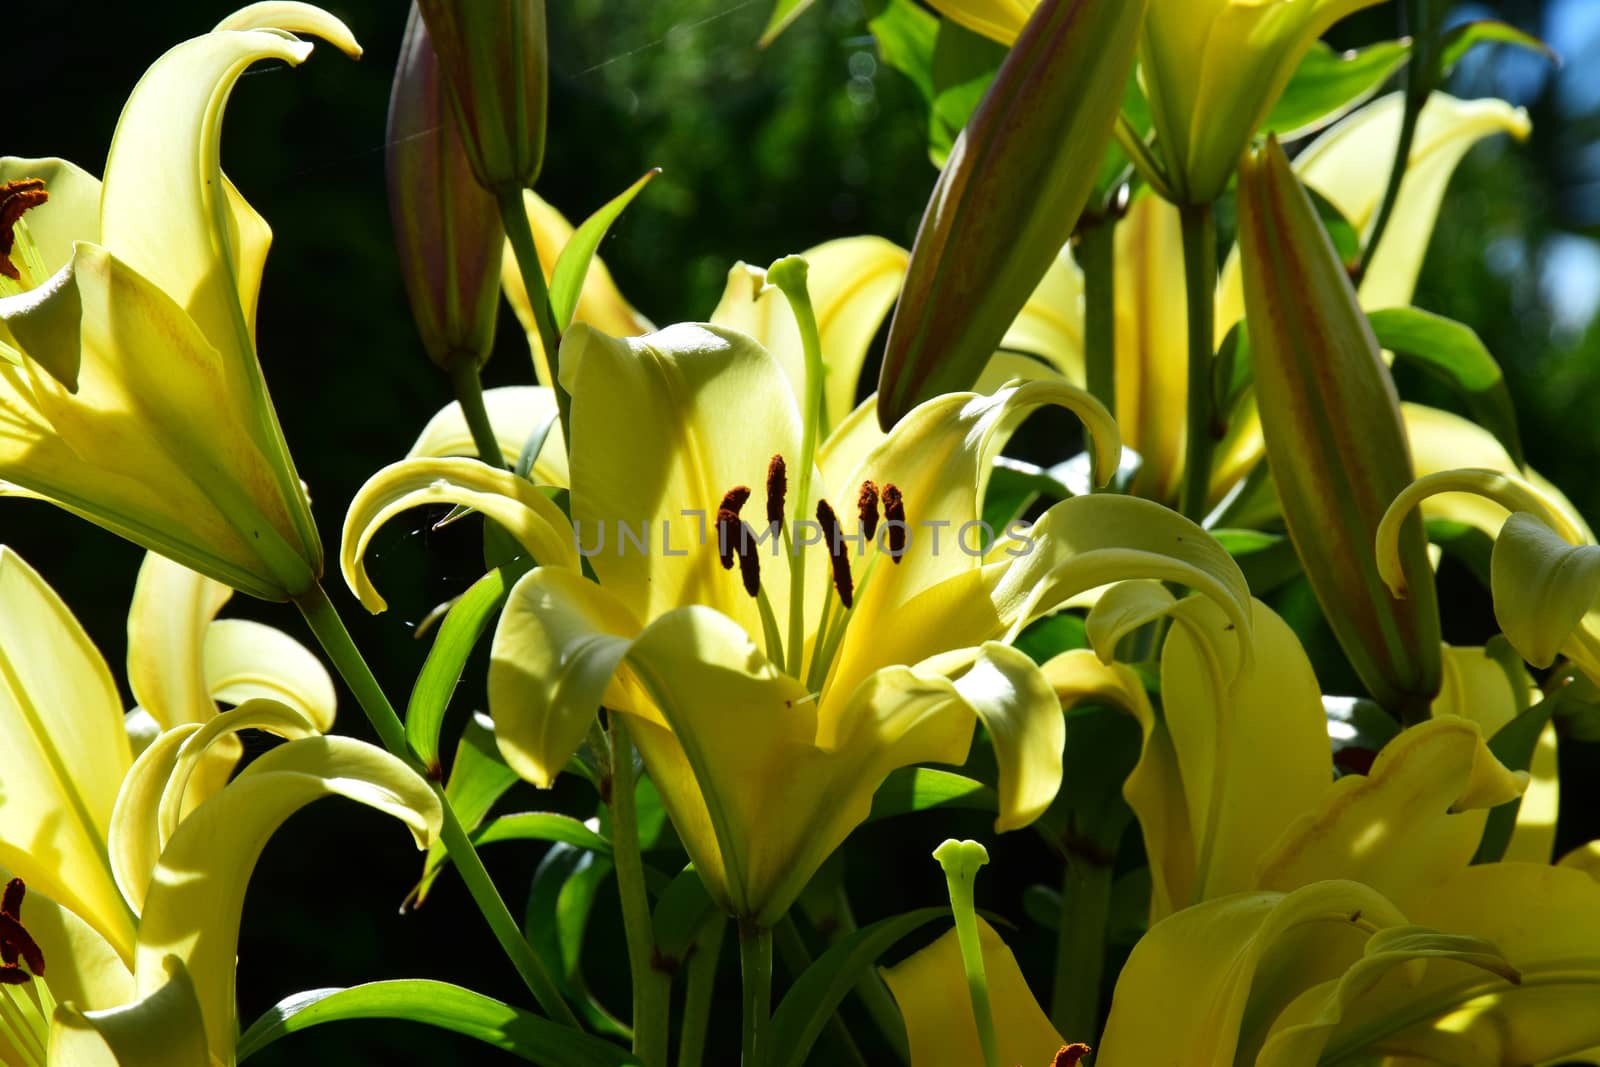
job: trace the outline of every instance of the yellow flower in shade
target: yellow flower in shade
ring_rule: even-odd
[[[767,924],[780,916],[816,868],[867,814],[872,793],[890,770],[922,761],[962,763],[979,719],[991,733],[1000,763],[1001,830],[1031,822],[1058,786],[1063,727],[1056,702],[1033,663],[1005,645],[1025,624],[1078,592],[1137,572],[1201,588],[1245,629],[1243,579],[1225,553],[1193,524],[1150,502],[1108,495],[1071,499],[986,547],[974,540],[989,466],[1021,419],[1045,406],[1066,406],[1088,424],[1102,477],[1120,450],[1108,414],[1083,392],[1060,382],[1024,383],[987,396],[955,393],[918,407],[892,433],[855,451],[845,436],[802,486],[802,419],[788,379],[773,356],[741,332],[684,324],[641,338],[617,340],[580,325],[565,338],[560,366],[573,398],[572,525],[529,483],[468,460],[410,460],[378,473],[351,504],[341,559],[347,579],[370,609],[383,608],[360,560],[373,529],[400,509],[426,502],[471,503],[516,533],[540,565],[512,590],[494,641],[489,686],[497,738],[508,763],[535,784],[548,786],[581,741],[601,705],[630,716],[635,740],[702,878],[729,912]],[[581,575],[575,541],[599,582]]]
[[[0,196],[26,211],[0,207],[0,249],[8,253],[0,270],[0,484],[52,502],[237,589],[268,599],[285,599],[308,588],[323,569],[320,541],[257,362],[254,331],[257,294],[271,232],[218,168],[222,106],[238,76],[251,64],[271,58],[298,65],[312,49],[289,31],[317,33],[354,56],[360,51],[344,24],[309,4],[264,3],[245,8],[210,33],[178,45],[153,65],[130,96],[117,126],[102,183],[65,161],[6,158],[0,161]]]
[[[154,736],[135,727],[144,746],[135,757],[114,683],[105,663],[63,603],[22,559],[0,547],[0,746],[6,753],[0,821],[0,879],[7,882],[0,931],[34,949],[25,977],[13,973],[0,981],[0,1062],[12,1067],[52,1064],[181,1067],[230,1064],[237,1029],[233,992],[237,932],[246,884],[262,845],[288,816],[318,796],[341,794],[402,819],[424,848],[437,831],[441,813],[430,787],[399,760],[359,741],[317,736],[332,716],[332,684],[307,651],[282,634],[254,623],[213,619],[227,592],[153,555],[142,572],[130,625],[130,676],[143,707],[130,718],[166,727]],[[237,757],[236,731],[260,729],[290,738],[224,785]],[[217,699],[239,705],[219,713]]]
[[[1325,30],[1347,15],[1379,0],[1151,0],[1145,19],[1140,52],[1140,73],[1155,129],[1157,150],[1165,162],[1168,178],[1181,203],[1209,204],[1222,193],[1243,150],[1278,100],[1304,55]]]

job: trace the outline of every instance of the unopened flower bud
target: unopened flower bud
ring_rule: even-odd
[[[491,351],[497,314],[504,235],[495,198],[475,181],[460,135],[449,115],[447,92],[427,27],[413,4],[393,83],[388,120],[386,165],[392,221],[406,292],[428,357],[446,371],[467,360],[482,365]]]

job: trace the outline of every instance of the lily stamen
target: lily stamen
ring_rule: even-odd
[[[819,500],[816,515],[829,556],[834,586],[843,607],[848,610],[852,605],[853,582],[847,550],[844,544],[836,514],[826,500]]]
[[[1080,1060],[1092,1053],[1092,1047],[1082,1043],[1074,1043],[1063,1047],[1057,1052],[1050,1067],[1076,1067]]]
[[[14,877],[7,885],[0,906],[0,984],[22,984],[45,974],[45,962],[42,951],[21,922],[20,911],[25,889],[22,879]],[[26,969],[18,963],[19,956]]]
[[[902,493],[892,482],[883,486],[882,499],[887,537],[887,553],[897,565],[905,553],[908,529]]]
[[[10,257],[16,242],[15,228],[26,211],[47,201],[48,197],[44,181],[36,177],[10,181],[0,185],[0,275],[15,281],[21,282],[21,273]]]
[[[874,482],[867,480],[862,483],[859,491],[857,504],[859,521],[864,538],[870,542],[875,536],[879,521],[879,490]]]
[[[769,462],[766,486],[766,515],[769,527],[775,524],[782,524],[784,516],[787,485],[786,463],[781,455],[775,453]]]
[[[740,511],[751,495],[747,486],[737,486],[725,493],[719,506],[716,517],[716,534],[720,562],[724,569],[732,570],[736,556],[735,538],[742,538]]]

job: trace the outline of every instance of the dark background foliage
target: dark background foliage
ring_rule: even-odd
[[[551,130],[541,193],[572,216],[586,215],[651,165],[665,169],[601,249],[624,292],[657,323],[707,316],[735,259],[761,263],[832,237],[871,231],[909,246],[935,173],[924,152],[926,114],[913,87],[877,59],[859,0],[822,0],[765,54],[753,46],[767,15],[767,0],[576,0],[551,5]],[[384,114],[405,6],[393,0],[330,0],[367,49],[358,64],[323,46],[303,68],[259,67],[241,80],[228,109],[223,164],[277,233],[261,296],[260,359],[332,555],[345,504],[370,472],[404,453],[423,421],[448,399],[448,385],[421,354],[403,297],[383,193]],[[1559,72],[1507,49],[1480,49],[1454,76],[1458,95],[1500,94],[1531,109],[1535,133],[1526,145],[1497,140],[1469,155],[1448,197],[1419,289],[1418,304],[1473,325],[1507,368],[1532,462],[1565,489],[1592,520],[1600,518],[1600,425],[1596,422],[1600,228],[1600,6],[1589,0],[1510,0],[1461,6],[1457,16],[1496,14],[1548,38],[1568,61]],[[458,883],[447,874],[430,905],[407,917],[395,911],[419,866],[402,828],[344,802],[325,802],[294,819],[267,848],[248,898],[240,950],[240,1015],[246,1023],[285,994],[390,976],[450,979],[521,1004],[527,1000]],[[166,48],[209,27],[231,7],[225,0],[133,5],[97,1],[19,6],[7,15],[7,104],[0,113],[0,152],[60,156],[99,172],[123,101],[143,70]],[[407,692],[427,646],[409,636],[418,619],[478,574],[472,536],[428,533],[419,515],[379,536],[370,564],[391,602],[390,613],[370,620],[340,588],[333,593],[396,702]],[[124,617],[141,551],[40,503],[0,504],[0,538],[38,567],[81,618],[116,669],[125,653]],[[510,1062],[511,1058],[412,1026],[347,1024],[270,1048],[258,1063]],[[860,904],[865,919],[942,895],[941,879],[926,851],[950,832],[988,836],[984,824],[922,818],[864,831],[862,855],[903,859],[851,880],[878,887]],[[1032,843],[1005,843],[984,892],[995,909],[1016,917],[1021,886],[1055,876]],[[602,899],[587,970],[625,1014],[626,965],[609,900]],[[486,378],[491,386],[531,380],[522,335],[507,312]],[[517,912],[537,850],[498,845],[487,858]],[[1355,44],[1395,35],[1395,12],[1385,3],[1338,27],[1335,43]],[[293,611],[239,599],[229,608],[307,636]],[[451,723],[481,704],[481,664],[464,683]],[[1568,807],[1564,840],[1592,835],[1596,818]],[[340,729],[370,737],[358,709],[344,701]],[[522,786],[506,802],[513,811],[550,803]],[[713,1029],[737,1033],[736,998]]]

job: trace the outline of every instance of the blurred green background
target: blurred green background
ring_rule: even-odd
[[[656,323],[707,316],[735,259],[761,263],[833,237],[874,232],[909,246],[935,173],[925,154],[925,107],[911,84],[878,60],[860,0],[821,0],[765,53],[754,47],[767,15],[767,0],[575,0],[551,5],[551,126],[541,193],[574,218],[584,216],[652,165],[665,169],[601,248],[624,293]],[[323,46],[301,70],[262,66],[243,77],[228,108],[223,165],[277,232],[261,299],[260,358],[332,553],[346,502],[372,470],[400,456],[449,391],[416,342],[392,250],[383,183],[384,110],[406,8],[396,0],[332,0],[367,49],[358,64]],[[1497,139],[1470,154],[1451,189],[1425,267],[1418,304],[1473,325],[1506,367],[1532,462],[1571,496],[1592,522],[1600,518],[1600,243],[1600,5],[1590,0],[1511,0],[1461,5],[1453,18],[1497,15],[1545,37],[1566,60],[1560,69],[1504,48],[1479,49],[1453,76],[1458,96],[1499,95],[1530,109],[1535,133],[1525,145]],[[291,991],[388,977],[432,975],[521,1002],[526,1000],[458,884],[447,874],[432,903],[413,916],[395,913],[420,864],[401,827],[343,802],[326,802],[295,819],[268,848],[248,899],[240,951],[241,1018],[246,1022]],[[166,48],[209,27],[230,9],[226,0],[145,5],[94,2],[22,5],[7,16],[8,105],[0,111],[0,152],[67,157],[98,173],[122,103],[144,68]],[[417,620],[480,573],[471,533],[432,533],[421,515],[392,524],[369,559],[392,610],[369,620],[339,587],[334,594],[392,696],[403,698],[427,648],[409,636]],[[0,503],[0,535],[52,581],[117,668],[125,652],[124,617],[140,551],[39,503]],[[481,1047],[408,1026],[346,1024],[270,1048],[256,1063],[513,1062]],[[961,828],[936,818],[866,831],[869,846],[892,846],[910,865],[877,879],[883,909],[938,900],[943,888],[926,850],[952,832],[987,835],[982,820]],[[997,909],[1015,916],[1017,889],[1043,870],[1037,847],[1004,845],[990,891]],[[603,909],[587,968],[599,989],[625,987],[627,963]],[[523,383],[532,379],[521,333],[507,312],[487,384]],[[536,858],[530,849],[499,845],[487,858],[517,912]],[[1331,39],[1346,46],[1396,35],[1396,13],[1386,3],[1340,25]],[[305,634],[292,610],[240,600],[230,609]],[[469,672],[451,722],[481,703],[481,668]],[[359,710],[345,701],[341,729],[369,737]],[[548,803],[522,787],[507,802],[512,810]],[[1596,827],[1566,811],[1565,840]],[[717,1041],[736,1040],[737,1014],[728,1014]]]

